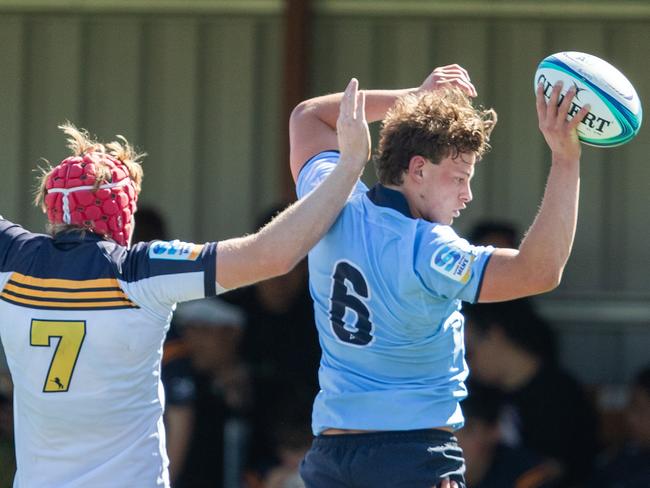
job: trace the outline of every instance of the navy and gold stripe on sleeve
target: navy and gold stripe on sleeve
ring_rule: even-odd
[[[109,310],[131,308],[139,308],[125,294],[119,286],[118,281],[113,278],[105,278],[85,280],[38,278],[14,272],[0,294],[0,299],[15,305],[39,309],[62,310]]]

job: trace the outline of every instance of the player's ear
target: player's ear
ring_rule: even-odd
[[[416,181],[420,181],[423,177],[423,170],[426,163],[427,165],[427,160],[423,157],[419,155],[413,155],[409,161],[408,171],[407,172],[410,178],[414,179]]]

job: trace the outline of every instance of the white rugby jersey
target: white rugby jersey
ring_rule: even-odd
[[[0,335],[14,384],[14,409],[17,470],[13,488],[169,487],[163,420],[164,394],[160,378],[162,348],[175,302],[215,295],[216,243],[198,245],[176,241],[141,243],[129,250],[89,232],[69,232],[52,237],[30,232],[0,217]]]

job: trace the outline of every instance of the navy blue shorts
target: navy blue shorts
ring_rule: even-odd
[[[457,482],[460,488],[465,488],[464,474],[465,465],[462,451],[453,434],[440,430],[428,429],[426,430],[374,432],[360,434],[322,435],[315,438],[310,449],[301,463],[300,472],[307,488],[431,488],[447,477]]]

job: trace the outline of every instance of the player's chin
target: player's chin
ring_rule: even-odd
[[[453,211],[452,215],[450,215],[448,219],[450,221],[446,224],[448,225],[452,225],[455,219],[460,217],[460,211],[458,210],[454,210],[456,211]]]

